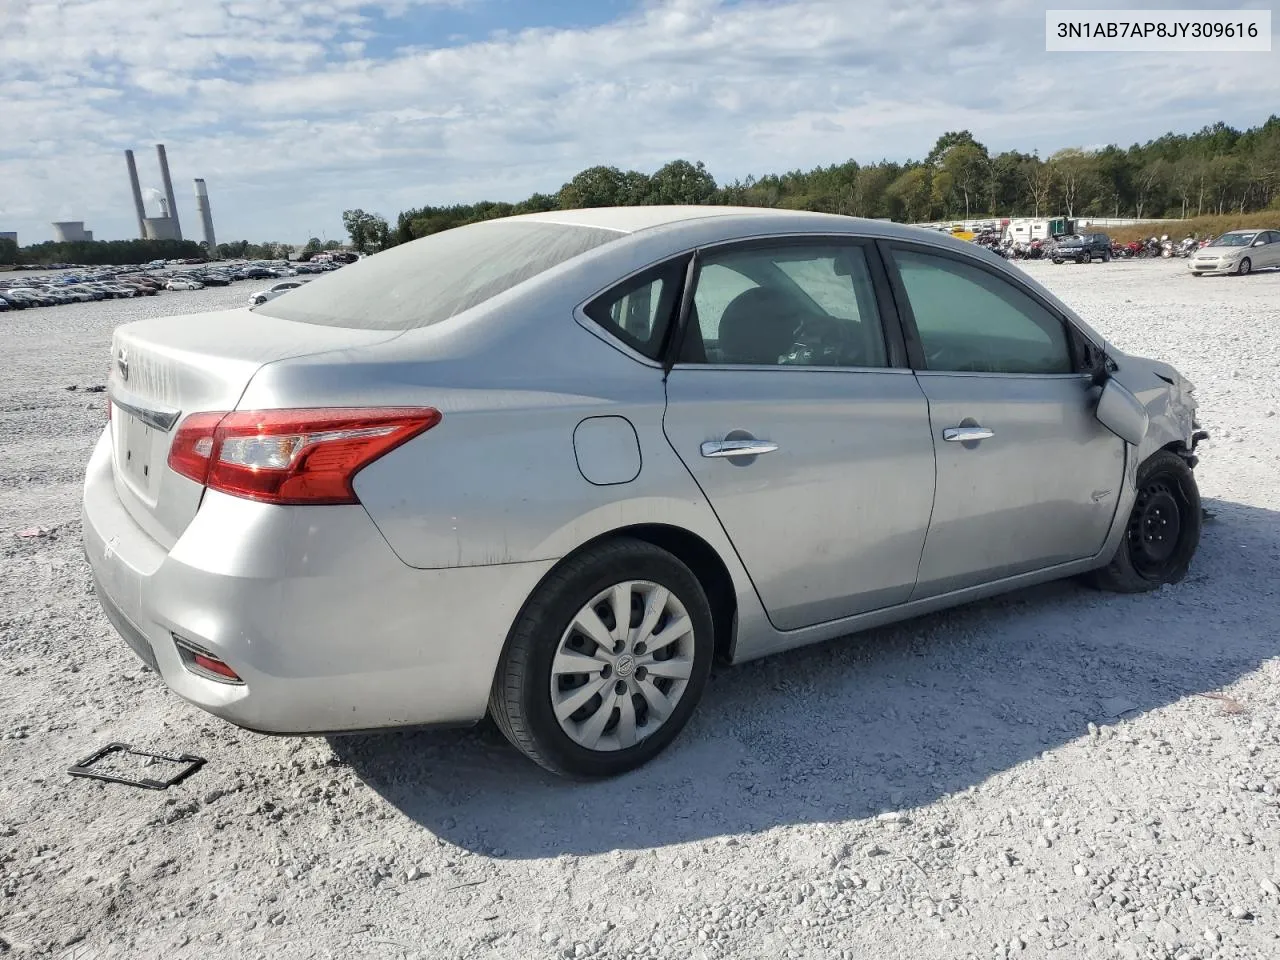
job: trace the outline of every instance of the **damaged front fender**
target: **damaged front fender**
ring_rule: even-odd
[[[1110,378],[1118,382],[1145,410],[1148,425],[1137,443],[1137,462],[1141,463],[1161,449],[1173,449],[1194,460],[1195,445],[1208,436],[1196,420],[1197,403],[1194,396],[1194,386],[1171,365],[1158,361],[1116,353],[1111,353],[1116,366]],[[1103,410],[1100,400],[1099,419],[1113,430],[1102,416]]]

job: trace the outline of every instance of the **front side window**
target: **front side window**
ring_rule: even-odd
[[[1074,371],[1066,326],[1056,316],[1011,283],[976,266],[947,257],[905,249],[893,249],[892,256],[903,285],[922,348],[925,369],[939,371],[1026,374],[1062,374]]]
[[[730,365],[880,367],[887,366],[885,343],[869,266],[863,248],[855,244],[814,243],[707,252],[700,262],[689,327],[681,357],[683,361]]]

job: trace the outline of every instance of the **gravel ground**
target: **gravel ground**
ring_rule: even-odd
[[[727,957],[987,958],[1003,956],[1228,960],[1280,957],[1280,722],[1276,718],[1280,613],[1280,420],[1280,271],[1241,279],[1191,278],[1180,261],[1028,267],[1122,347],[1172,361],[1198,384],[1208,441],[1198,473],[1213,519],[1187,581],[1152,595],[1117,598],[1065,582],[716,673],[698,715],[674,748],[644,771],[587,787],[555,780],[515,754],[492,728],[325,739],[275,739],[242,732],[182,703],[141,666],[99,613],[79,550],[79,473],[103,421],[103,398],[84,389],[103,383],[111,326],[144,313],[201,312],[241,301],[252,285],[0,315],[7,357],[0,417],[0,667],[0,953],[87,957]],[[210,758],[194,777],[164,793],[68,778],[65,765],[111,740]]]

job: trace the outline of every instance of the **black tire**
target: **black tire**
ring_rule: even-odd
[[[1110,250],[1104,250],[1102,254],[1102,262],[1107,263],[1112,260],[1112,255]]]
[[[1098,589],[1121,593],[1141,593],[1181,581],[1185,576],[1198,546],[1202,527],[1201,499],[1192,469],[1182,457],[1170,451],[1159,451],[1139,467],[1137,477],[1138,496],[1126,524],[1126,530],[1115,555],[1107,566],[1091,573],[1089,580]],[[1170,524],[1175,529],[1171,535],[1168,531]]]
[[[489,713],[508,740],[528,757],[551,772],[576,779],[595,779],[615,776],[642,766],[668,746],[684,727],[700,699],[710,673],[715,647],[712,613],[702,585],[690,569],[674,555],[645,541],[619,538],[593,547],[561,564],[544,579],[525,606],[511,631],[490,692]],[[590,750],[574,741],[561,727],[553,711],[550,690],[553,664],[561,639],[578,612],[595,596],[613,585],[628,580],[646,580],[662,585],[684,605],[693,626],[693,669],[685,690],[668,719],[633,746],[611,751]]]
[[[1251,271],[1251,258],[1246,257],[1241,260],[1237,270],[1237,275],[1242,276],[1248,275]]]
[[[1061,265],[1064,261],[1063,259],[1058,257],[1053,257],[1053,263],[1057,265]]]
[[[1077,263],[1082,264],[1089,263],[1093,260],[1091,254],[1086,254],[1078,255],[1077,259]]]

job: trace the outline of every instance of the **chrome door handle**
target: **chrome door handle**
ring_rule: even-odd
[[[994,434],[993,430],[977,425],[945,428],[943,432],[943,440],[951,442],[972,442],[992,438]]]
[[[775,451],[779,448],[776,443],[762,440],[736,440],[708,441],[701,443],[701,456],[710,458],[754,456]]]

